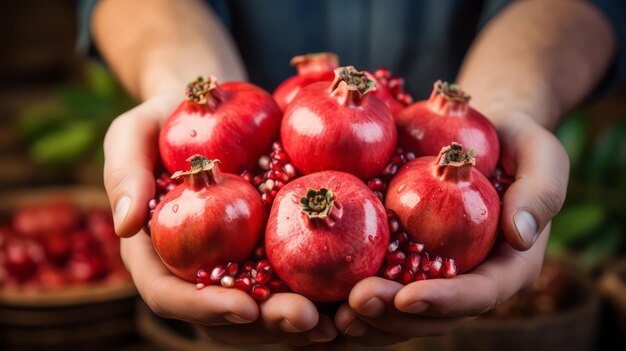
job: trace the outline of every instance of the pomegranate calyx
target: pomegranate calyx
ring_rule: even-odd
[[[201,155],[197,154],[188,158],[187,161],[190,162],[191,169],[187,171],[177,171],[170,177],[173,179],[177,179],[183,177],[184,182],[189,186],[193,188],[200,188],[208,185],[221,183],[222,177],[218,164],[221,162],[217,159],[211,160]]]
[[[371,92],[376,90],[376,82],[368,77],[364,71],[357,71],[354,66],[338,67],[334,70],[335,74],[335,78],[331,85],[331,95],[335,95],[339,97],[339,102],[343,105],[352,105],[359,106],[364,98]]]
[[[319,53],[312,53],[295,56],[290,60],[290,65],[295,66],[299,75],[309,74],[315,72],[324,72],[331,71],[339,67],[339,59],[336,54],[329,52],[321,52]]]
[[[443,115],[460,116],[464,116],[468,110],[469,104],[470,96],[461,89],[459,85],[439,80],[434,83],[433,91],[428,101],[429,106],[433,111]]]
[[[223,100],[222,95],[218,87],[217,80],[214,76],[208,76],[206,80],[201,75],[197,79],[187,85],[185,92],[186,98],[187,101],[191,101],[197,104],[206,105],[214,111]]]
[[[476,161],[473,148],[466,153],[464,152],[463,147],[460,143],[453,142],[453,143],[442,148],[435,162],[437,174],[441,179],[454,180],[468,180],[471,174],[471,168],[475,166]]]
[[[343,214],[343,208],[336,200],[331,190],[323,188],[318,190],[312,189],[308,189],[305,197],[300,198],[300,204],[303,212],[312,221],[320,221],[331,227],[339,220],[340,220]]]

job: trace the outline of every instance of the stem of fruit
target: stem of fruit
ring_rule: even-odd
[[[218,184],[222,181],[222,176],[218,165],[220,161],[216,159],[214,160],[210,160],[203,156],[197,154],[187,159],[191,166],[191,169],[187,171],[179,171],[173,174],[171,178],[175,179],[182,177],[187,186],[192,189],[199,190],[211,185]]]
[[[457,84],[452,84],[438,80],[434,85],[431,95],[428,101],[428,105],[433,111],[442,115],[463,117],[467,112],[469,105],[470,96],[463,91]]]
[[[331,227],[335,225],[343,216],[343,207],[336,199],[331,191],[324,188],[318,190],[312,189],[308,189],[306,196],[300,199],[300,204],[303,212],[313,224],[318,223]]]
[[[358,71],[352,66],[335,68],[335,78],[331,85],[330,90],[331,96],[337,97],[340,104],[346,106],[350,105],[359,107],[369,93],[376,90],[375,81],[368,78],[366,74],[362,71]]]
[[[186,88],[186,100],[195,102],[197,104],[208,106],[211,111],[215,111],[219,105],[223,100],[222,93],[218,86],[216,77],[210,76],[206,79],[200,76],[194,81],[189,83]]]
[[[319,53],[314,53],[296,56],[291,59],[290,64],[291,66],[295,66],[299,75],[304,75],[312,73],[333,71],[335,69],[339,66],[339,60],[336,54],[328,52],[323,52]]]
[[[471,170],[475,165],[475,160],[474,151],[470,150],[467,154],[463,152],[463,146],[458,143],[454,142],[450,145],[442,148],[435,162],[436,171],[439,178],[443,180],[454,181],[469,181],[471,174]]]

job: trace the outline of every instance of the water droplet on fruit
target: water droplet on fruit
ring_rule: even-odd
[[[195,137],[197,134],[196,130],[193,130],[193,128],[190,132],[190,137]]]
[[[397,193],[401,193],[406,187],[407,185],[405,184],[403,184],[399,186],[397,190]]]
[[[178,211],[179,207],[179,206],[180,205],[176,204],[172,207],[172,211],[175,213]]]
[[[353,259],[352,256],[348,255],[346,256],[345,257],[345,261],[349,263],[352,262]]]

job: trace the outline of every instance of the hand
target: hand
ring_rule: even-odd
[[[515,174],[515,181],[506,192],[503,200],[502,225],[507,242],[498,243],[487,260],[470,272],[451,279],[438,279],[415,282],[406,286],[376,277],[366,279],[354,287],[347,303],[340,307],[335,318],[336,328],[354,342],[366,345],[377,345],[392,344],[411,338],[444,334],[468,322],[477,316],[492,309],[534,281],[542,266],[544,253],[549,235],[549,222],[560,209],[565,197],[569,166],[567,155],[556,138],[527,116],[520,114],[515,116],[507,115],[504,123],[496,123],[503,147],[503,163],[508,174]]]
[[[235,344],[249,344],[285,342],[296,345],[304,345],[333,340],[337,333],[329,316],[319,314],[312,302],[299,295],[291,293],[274,294],[266,301],[259,304],[247,294],[235,289],[228,289],[216,286],[210,286],[198,291],[194,284],[182,280],[170,273],[155,252],[150,238],[140,230],[147,219],[147,203],[154,195],[154,170],[158,155],[157,150],[159,129],[162,123],[183,98],[180,93],[160,94],[117,118],[108,130],[105,140],[105,162],[104,173],[105,185],[113,209],[116,232],[124,238],[121,243],[121,255],[142,298],[155,313],[163,317],[179,319],[200,325],[207,334],[220,341]]]

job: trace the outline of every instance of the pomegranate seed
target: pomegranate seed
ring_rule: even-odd
[[[381,202],[384,202],[384,194],[382,192],[378,191],[374,191],[374,193]]]
[[[246,292],[250,291],[250,290],[252,286],[252,280],[250,277],[246,276],[241,276],[235,280],[234,286],[235,288]]]
[[[274,160],[283,161],[283,165],[286,161],[289,161],[289,159],[288,155],[284,152],[274,152],[272,157]]]
[[[279,189],[281,189],[285,186],[285,182],[284,182],[280,180],[276,180],[275,183],[275,189],[281,190]]]
[[[253,178],[253,181],[254,185],[258,186],[264,182],[265,180],[265,179],[262,175],[258,175]]]
[[[270,196],[273,198],[275,198],[277,194],[278,191],[276,190],[271,190],[270,192]]]
[[[272,293],[288,292],[288,289],[286,285],[283,281],[275,279],[269,281],[267,285]]]
[[[255,249],[255,254],[256,258],[261,259],[265,258],[266,252],[265,253],[265,248],[262,246],[260,246]]]
[[[250,292],[251,297],[252,297],[256,300],[267,300],[269,297],[270,293],[269,289],[265,286],[264,285],[254,284],[251,289]]]
[[[386,254],[386,258],[389,265],[404,264],[406,260],[406,256],[405,253],[399,250],[395,250],[397,251],[389,252]]]
[[[421,270],[425,272],[428,272],[430,269],[430,261],[429,254],[426,252],[424,252],[421,261]]]
[[[372,178],[368,183],[369,188],[375,191],[382,191],[383,189],[383,181],[379,178]]]
[[[457,269],[456,265],[455,260],[451,258],[447,258],[444,262],[443,269],[443,273],[444,277],[448,278],[452,278],[456,276],[458,272]]]
[[[270,260],[264,259],[258,262],[255,269],[258,271],[265,271],[271,273],[273,272],[273,270],[269,261]]]
[[[238,274],[239,268],[237,263],[233,262],[229,262],[226,267],[226,274],[227,274],[232,277],[236,277]]]
[[[401,246],[408,242],[408,235],[404,232],[398,232],[393,236],[393,240],[394,240],[398,241]]]
[[[241,177],[248,182],[252,182],[253,178],[252,173],[246,170],[241,173]]]
[[[393,280],[397,280],[398,278],[402,272],[402,268],[400,264],[396,264],[398,265],[388,265],[385,269],[383,273],[383,275],[386,279]]]
[[[279,171],[282,170],[282,166],[283,166],[281,161],[275,159],[270,162],[270,168],[275,171]]]
[[[422,253],[424,249],[424,245],[419,243],[411,242],[410,241],[406,248],[409,253]]]
[[[271,272],[264,270],[257,271],[253,270],[253,272],[256,272],[256,276],[254,276],[255,282],[259,284],[265,284],[270,280],[271,276]]]
[[[269,170],[270,168],[270,164],[271,160],[269,156],[264,155],[259,158],[258,163],[259,167],[263,170]]]
[[[389,78],[391,77],[391,73],[390,70],[384,67],[382,67],[375,71],[374,75],[378,78]]]
[[[396,219],[397,221],[397,217],[398,218],[396,213],[392,210],[390,209],[385,210],[387,211],[387,216],[388,220],[392,219]]]
[[[394,163],[395,164],[400,164],[402,163],[402,159],[401,155],[397,154],[391,157],[390,162]]]
[[[417,281],[426,280],[427,278],[426,274],[425,273],[420,271],[420,272],[415,273],[414,280]]]
[[[396,233],[400,228],[399,222],[395,218],[391,218],[390,220],[389,218],[389,228],[391,233]]]
[[[172,183],[171,183],[167,185],[165,189],[166,192],[170,192],[172,190],[176,187],[176,184]]]
[[[428,271],[428,277],[431,278],[437,278],[441,277],[442,273],[442,269],[443,263],[442,258],[438,256],[437,255],[433,261],[431,261],[430,268]]]
[[[211,282],[210,274],[204,270],[200,269],[199,269],[196,274],[196,281],[197,283],[207,285],[205,284],[210,284]]]
[[[296,173],[296,169],[295,168],[291,163],[288,163],[283,166],[283,169],[286,175],[290,178],[291,178],[295,177]]]
[[[224,276],[226,272],[226,270],[224,266],[217,266],[211,271],[210,280],[212,283],[216,283],[220,281]]]
[[[251,261],[245,261],[242,266],[242,271],[245,272],[249,272],[253,270],[254,268],[254,263]]]
[[[383,170],[381,174],[385,177],[389,177],[394,175],[397,173],[398,169],[398,165],[395,163],[389,163]]]
[[[262,200],[268,205],[272,205],[274,199],[270,194],[266,192],[261,195]]]
[[[157,204],[157,203],[156,199],[152,198],[154,199],[149,200],[148,206],[150,210],[154,210],[156,208]]]
[[[288,182],[290,179],[290,178],[285,172],[281,171],[274,171],[274,178],[278,180],[280,180],[284,182]]]
[[[409,161],[413,160],[417,157],[416,156],[413,152],[409,152],[405,154],[405,156],[408,162]]]
[[[410,270],[406,270],[400,275],[399,282],[402,284],[406,285],[414,281],[414,276],[413,272],[409,271]]]
[[[405,263],[405,268],[413,273],[415,273],[419,270],[421,257],[419,254],[414,253],[410,253],[407,257],[407,259]]]
[[[393,252],[397,250],[398,250],[399,246],[399,242],[397,241],[391,241],[388,246],[388,252]]]
[[[263,173],[263,178],[266,179],[275,179],[274,172],[273,170],[269,170]]]
[[[283,151],[282,144],[280,142],[276,141],[272,143],[272,150],[275,152],[279,152]]]
[[[234,287],[235,280],[232,276],[226,275],[220,280],[220,282],[223,287],[230,288]]]
[[[275,184],[275,182],[273,179],[269,179],[264,182],[260,184],[258,188],[259,192],[264,193],[270,191],[274,188]]]

